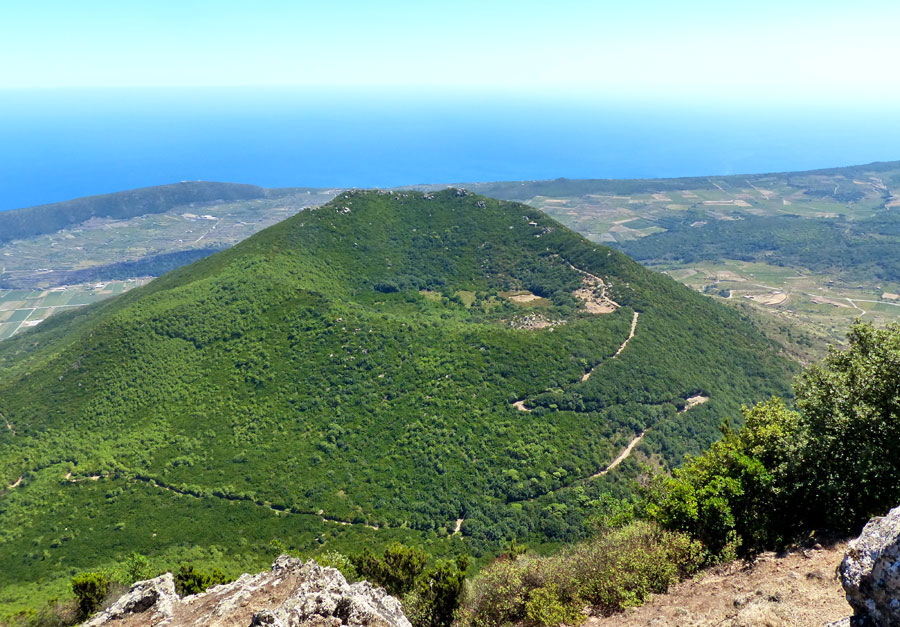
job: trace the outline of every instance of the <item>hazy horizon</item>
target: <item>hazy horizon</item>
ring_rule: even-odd
[[[565,178],[656,178],[802,170],[899,159],[900,125],[890,108],[866,110],[740,107],[581,98],[559,101],[524,94],[433,91],[391,93],[341,89],[142,89],[8,90],[0,100],[0,169],[0,209],[10,209],[183,180],[212,180],[248,183],[271,187],[388,187],[413,184]]]
[[[0,5],[0,55],[13,61],[0,67],[0,210],[182,180],[240,181],[267,186],[380,187],[422,183],[551,178],[617,178],[695,176],[821,168],[900,158],[900,113],[895,105],[900,83],[891,80],[900,45],[892,30],[900,20],[900,3],[868,0],[849,6],[837,1],[734,2],[639,0],[630,4],[565,0],[552,4],[511,0],[416,3],[410,1],[314,3],[273,0],[251,6],[235,0],[138,0],[132,2],[48,0]]]

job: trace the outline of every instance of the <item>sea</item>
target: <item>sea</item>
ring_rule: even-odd
[[[0,90],[0,211],[134,188],[191,180],[240,182],[270,187],[388,187],[414,184],[566,178],[644,178],[717,175],[801,170],[900,159],[900,108],[891,103],[851,101],[847,104],[778,103],[777,99],[712,101],[705,98],[626,98],[608,94],[576,95],[553,93],[385,89],[181,88]]]

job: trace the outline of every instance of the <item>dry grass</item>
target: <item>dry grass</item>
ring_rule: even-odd
[[[591,627],[631,626],[678,627],[819,627],[825,623],[852,614],[834,573],[844,553],[844,544],[839,544],[819,550],[798,551],[781,557],[764,553],[751,567],[738,561],[708,572],[701,578],[683,582],[675,586],[666,594],[655,597],[650,603],[622,614],[604,618],[591,618],[584,625]]]

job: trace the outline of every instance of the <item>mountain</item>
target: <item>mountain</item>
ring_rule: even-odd
[[[319,209],[308,209],[240,243],[108,301],[58,315],[0,345],[0,485],[7,486],[0,499],[0,615],[64,592],[74,571],[114,565],[136,550],[163,566],[194,558],[245,569],[259,566],[285,547],[309,554],[332,548],[346,550],[398,540],[428,545],[433,553],[489,552],[515,537],[550,543],[584,536],[594,497],[609,490],[622,494],[639,458],[657,464],[678,464],[685,452],[698,452],[717,437],[721,417],[738,415],[739,405],[786,393],[792,367],[736,312],[571,231],[532,207],[452,190],[436,192],[346,192]]]

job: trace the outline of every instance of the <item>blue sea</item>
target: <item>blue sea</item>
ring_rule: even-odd
[[[0,90],[0,211],[89,195],[186,180],[210,180],[250,183],[268,187],[384,187],[410,184],[558,178],[628,178],[690,176],[799,170],[900,159],[900,108],[872,103],[826,106],[819,105],[682,102],[590,96],[541,95],[468,91],[257,89],[197,89]]]

